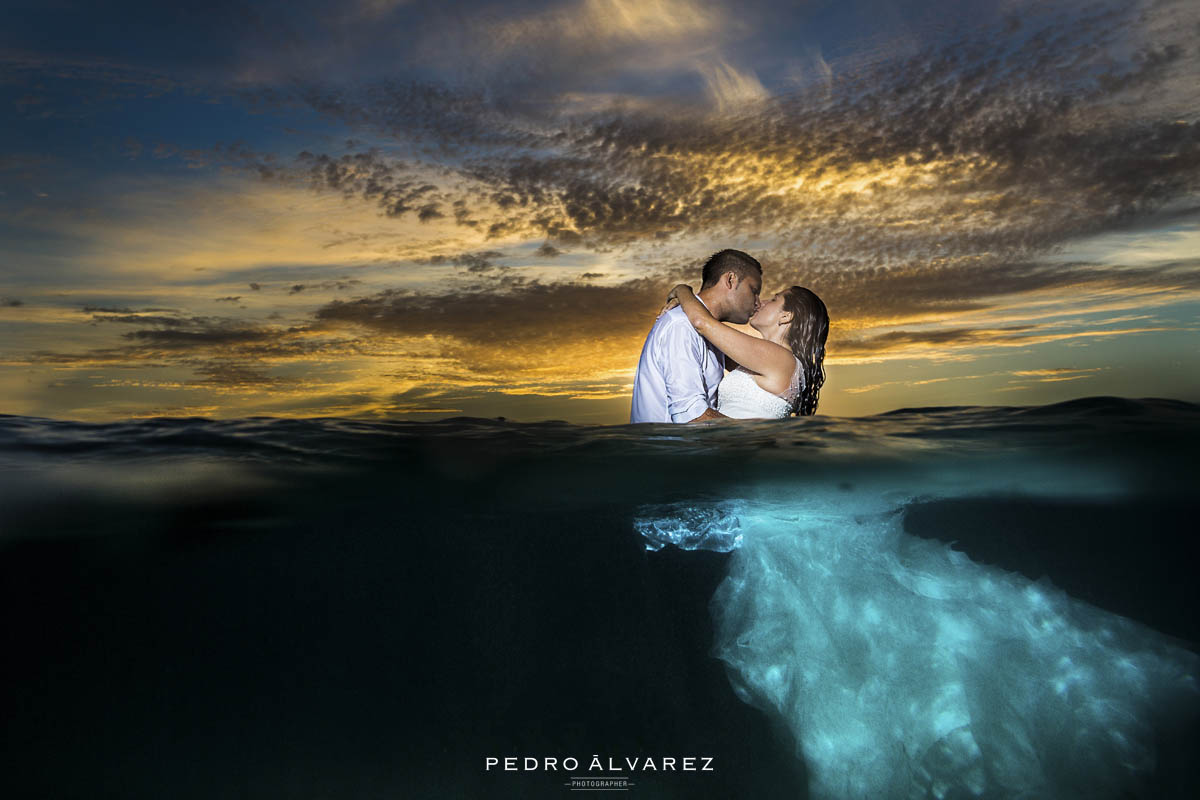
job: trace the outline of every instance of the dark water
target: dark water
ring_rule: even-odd
[[[1142,623],[1192,649],[1197,641],[1196,534],[1200,407],[1176,401],[1093,398],[1045,407],[917,409],[858,419],[816,418],[689,428],[667,426],[603,427],[461,419],[430,423],[255,419],[160,419],[100,425],[0,416],[0,589],[3,593],[3,765],[0,794],[5,797],[471,797],[564,797],[568,774],[585,774],[591,759],[712,757],[713,771],[621,771],[640,797],[805,797],[809,769],[783,722],[737,699],[713,647],[709,602],[725,575],[729,554],[667,548],[651,553],[633,526],[641,514],[676,504],[767,503],[845,516],[898,513],[906,534],[952,542],[974,560],[1049,581],[1073,597]],[[1158,765],[1137,790],[1144,796],[1192,796],[1200,780],[1186,758],[1196,741],[1194,724],[1157,731]],[[537,770],[486,769],[488,758],[535,757]],[[547,771],[546,757],[579,759],[575,772]]]

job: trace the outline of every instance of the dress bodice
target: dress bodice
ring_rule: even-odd
[[[803,371],[801,362],[796,358],[796,365],[788,389],[780,396],[761,388],[750,372],[740,367],[726,374],[718,387],[717,410],[727,416],[737,418],[784,418],[791,414],[795,402],[803,388]]]

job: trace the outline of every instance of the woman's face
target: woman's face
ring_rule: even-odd
[[[784,312],[784,303],[785,291],[780,291],[769,299],[762,302],[757,312],[750,319],[751,326],[763,333],[779,324],[779,318]]]

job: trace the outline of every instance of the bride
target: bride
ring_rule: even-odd
[[[912,537],[885,496],[860,499],[810,483],[800,487],[782,480],[739,502],[735,514],[719,503],[715,508],[648,507],[634,525],[656,550],[668,542],[685,549],[733,550],[728,574],[712,599],[715,656],[725,662],[735,694],[786,723],[809,774],[809,796],[816,798],[1055,798],[1137,796],[1155,767],[1155,738],[1196,716],[1199,661],[1186,647],[1135,622],[1072,598],[1050,584],[974,561],[943,542]],[[717,411],[734,418],[777,418],[815,412],[829,324],[825,305],[809,290],[794,286],[762,304],[748,322],[762,338],[740,332],[716,320],[685,284],[670,293],[668,307],[677,301],[697,332],[737,364],[718,385]]]
[[[748,322],[762,337],[750,335],[724,324],[714,317],[687,284],[679,284],[668,295],[666,309],[681,305],[689,321],[701,336],[725,354],[727,366],[733,367],[718,386],[717,411],[730,418],[783,418],[793,414],[810,415],[816,411],[819,391],[825,380],[823,365],[829,322],[826,307],[816,294],[805,288],[793,286],[761,304]]]

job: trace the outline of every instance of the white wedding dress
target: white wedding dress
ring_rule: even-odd
[[[1147,627],[1072,598],[1047,583],[976,562],[944,543],[905,534],[901,514],[855,512],[840,496],[823,497],[818,486],[786,484],[772,489],[778,498],[645,507],[634,525],[652,551],[670,544],[686,549],[733,550],[728,575],[713,597],[714,655],[726,662],[733,688],[741,699],[785,721],[808,770],[811,798],[1092,798],[1137,793],[1139,779],[1154,769],[1154,737],[1170,720],[1196,713],[1197,656]],[[799,362],[792,384],[782,397],[763,390],[743,368],[730,372],[719,385],[718,410],[730,417],[786,418],[804,384]]]
[[[755,381],[751,373],[741,367],[729,372],[719,384],[717,396],[717,411],[729,417],[742,419],[759,418],[783,418],[790,415],[794,404],[804,387],[802,363],[796,358],[796,365],[788,388],[783,395],[776,395],[761,388]]]

